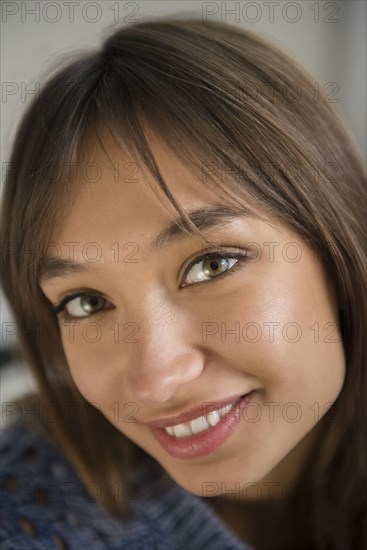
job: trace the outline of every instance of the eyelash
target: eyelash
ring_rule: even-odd
[[[198,284],[208,284],[217,282],[217,280],[221,280],[233,274],[238,270],[243,268],[246,261],[248,261],[248,256],[247,252],[241,253],[227,252],[229,253],[222,253],[217,250],[212,250],[193,259],[185,270],[185,274],[188,273],[193,266],[212,256],[215,257],[221,257],[225,259],[229,258],[238,260],[234,265],[227,269],[224,273],[210,279],[196,283],[190,283],[180,288],[186,288]],[[56,306],[51,306],[52,312],[56,315],[62,314],[62,318],[65,320],[85,319],[103,311],[103,309],[82,317],[71,316],[65,309],[66,304],[70,301],[78,297],[103,298],[101,294],[95,292],[79,290],[77,290],[64,296]]]

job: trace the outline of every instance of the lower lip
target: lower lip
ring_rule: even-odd
[[[255,392],[255,390],[242,397],[230,411],[219,421],[217,425],[206,430],[198,434],[181,438],[177,438],[168,434],[164,428],[149,428],[155,437],[161,445],[172,457],[182,459],[191,459],[209,455],[221,447],[234,431],[238,425],[241,419],[243,411],[251,400]]]

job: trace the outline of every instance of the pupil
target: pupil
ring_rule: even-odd
[[[216,275],[220,270],[221,267],[224,272],[228,266],[228,261],[224,258],[220,258],[220,261],[209,259],[204,262],[204,266],[206,262],[206,267],[204,267],[204,272],[205,271],[207,276]]]
[[[89,296],[91,297],[85,296],[82,300],[82,304],[84,308],[86,311],[90,311],[92,307],[98,304],[98,302],[99,298],[94,296]]]

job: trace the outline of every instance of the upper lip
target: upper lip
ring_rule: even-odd
[[[140,421],[144,424],[153,428],[164,428],[187,422],[188,422],[203,415],[207,415],[210,411],[218,410],[225,406],[234,402],[241,398],[243,396],[248,394],[242,392],[241,394],[221,399],[203,400],[201,404],[174,416],[159,418],[147,421]]]

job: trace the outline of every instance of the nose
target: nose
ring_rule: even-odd
[[[141,402],[156,404],[170,400],[184,386],[193,382],[200,377],[204,364],[204,358],[203,353],[199,346],[195,344],[195,334],[200,336],[200,331],[188,314],[174,305],[168,303],[160,297],[159,300],[152,301],[144,300],[144,314],[140,316],[139,330],[137,336],[137,342],[131,345],[128,356],[127,375],[131,393]]]

